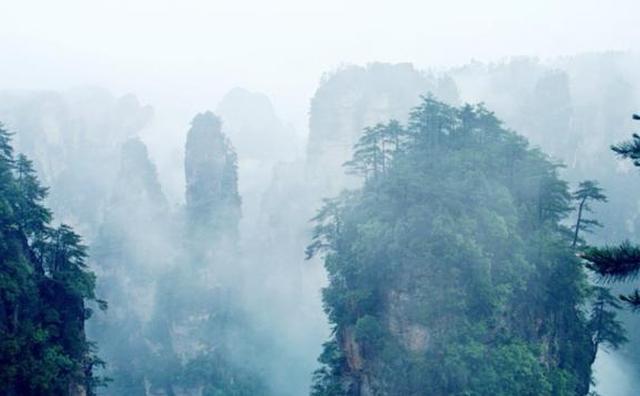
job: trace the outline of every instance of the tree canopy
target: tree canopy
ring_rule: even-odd
[[[622,342],[619,331],[609,338],[606,327],[593,325],[594,317],[617,325],[615,319],[596,312],[591,318],[582,309],[591,292],[582,268],[571,246],[574,235],[563,223],[573,206],[567,183],[558,177],[559,165],[549,160],[541,151],[529,147],[525,139],[504,128],[499,120],[482,105],[452,107],[426,96],[412,112],[406,127],[394,122],[366,128],[347,167],[363,176],[364,186],[328,200],[314,219],[316,226],[307,256],[322,255],[330,279],[323,293],[325,309],[333,326],[333,337],[326,343],[320,359],[322,366],[316,373],[312,395],[402,394],[407,395],[587,395],[596,342]],[[577,193],[581,198],[589,187],[589,198],[602,199],[586,183]],[[393,139],[387,137],[393,125]],[[388,144],[396,138],[399,144]]]

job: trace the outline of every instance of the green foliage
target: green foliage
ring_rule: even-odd
[[[591,247],[585,250],[582,256],[589,262],[588,267],[607,280],[616,281],[626,281],[635,279],[640,271],[640,247],[633,245],[628,241],[624,241],[620,246],[606,246],[601,248],[595,247]]]
[[[393,156],[401,147],[405,140],[406,132],[397,121],[393,120],[386,124],[378,124],[371,128],[368,127],[363,131],[363,135],[354,147],[353,159],[344,164],[346,166],[349,173],[362,175],[367,179],[372,177],[375,178],[380,174],[385,172],[389,162]]]
[[[203,396],[249,396],[265,393],[266,386],[256,375],[249,370],[236,366],[224,358],[222,354],[218,353],[204,354],[190,360],[185,367],[182,382],[188,385],[203,386]]]
[[[102,364],[84,335],[84,324],[91,311],[84,306],[87,301],[93,301],[104,307],[104,302],[97,300],[94,293],[95,277],[85,265],[86,250],[79,236],[68,226],[51,227],[51,212],[42,204],[48,191],[40,185],[30,161],[21,154],[14,161],[9,134],[0,126],[0,244],[0,392],[9,394],[32,395],[66,395],[72,387],[82,387],[90,395],[102,380],[92,376],[92,367]]]
[[[347,364],[343,354],[335,340],[330,340],[323,345],[323,350],[318,360],[323,366],[314,372],[311,394],[317,396],[339,396],[348,395],[349,383],[342,381],[341,375],[347,368]]]
[[[594,290],[594,301],[592,307],[589,324],[592,331],[595,346],[603,344],[612,349],[618,349],[622,344],[627,343],[626,332],[621,323],[617,318],[616,311],[622,308],[617,299],[611,295],[610,290],[604,287],[596,287]]]
[[[379,319],[376,318],[370,315],[366,315],[359,318],[358,319],[355,325],[355,339],[363,348],[374,352],[383,346],[383,340],[386,335],[386,333]]]
[[[551,395],[554,390],[549,377],[543,366],[539,364],[535,351],[527,345],[518,343],[501,345],[494,347],[488,347],[479,343],[471,343],[463,346],[455,345],[448,352],[444,363],[446,369],[450,370],[446,385],[454,395],[498,395],[502,396],[519,395],[537,396],[542,395]],[[566,389],[555,389],[555,394],[574,394],[569,392],[571,388],[562,387]]]
[[[623,158],[632,160],[634,165],[640,167],[640,136],[634,133],[631,140],[623,142],[617,145],[612,145],[611,148],[616,154]]]
[[[330,282],[323,292],[325,309],[334,328],[334,338],[325,345],[312,391],[314,395],[400,394],[409,395],[564,395],[586,394],[589,386],[593,330],[583,309],[589,289],[581,266],[571,247],[572,231],[562,223],[573,208],[567,183],[557,177],[559,167],[538,150],[529,148],[524,139],[503,128],[494,115],[481,105],[454,108],[427,97],[411,112],[407,128],[398,127],[401,144],[388,151],[382,142],[389,124],[366,129],[347,167],[364,175],[364,187],[327,201],[314,220],[316,225],[307,256],[323,255]]]
[[[640,270],[640,246],[635,246],[625,240],[621,245],[613,247],[611,246],[606,246],[602,248],[591,247],[582,253],[582,257],[588,262],[587,267],[607,281],[626,281],[636,279]],[[632,140],[623,142],[610,147],[619,157],[627,159],[631,159],[635,167],[640,167],[640,135],[633,133]],[[640,290],[637,289],[628,295],[621,295],[620,299],[626,303],[634,310],[640,310]],[[635,113],[632,118],[636,120],[640,119]]]
[[[632,245],[629,241],[625,241],[618,246],[588,247],[585,251],[581,253],[581,257],[587,261],[587,267],[593,271],[606,281],[628,281],[635,280],[640,272],[640,246]],[[640,309],[640,292],[637,290],[627,295],[621,295],[620,298],[629,305],[632,309],[636,310]]]

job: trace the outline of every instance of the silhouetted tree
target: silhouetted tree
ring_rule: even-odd
[[[597,220],[583,218],[583,213],[592,211],[589,205],[589,201],[607,202],[607,197],[603,194],[603,189],[599,187],[597,182],[589,180],[580,183],[578,188],[572,195],[573,199],[578,202],[578,210],[573,239],[572,246],[575,247],[579,239],[579,231],[590,232],[593,227],[603,227]]]

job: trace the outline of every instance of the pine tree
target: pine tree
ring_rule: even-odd
[[[381,131],[383,127],[381,123],[373,127],[369,127],[365,128],[361,137],[358,142],[354,145],[354,152],[352,160],[345,163],[344,166],[347,167],[348,173],[362,175],[367,180],[377,178],[384,169],[385,160],[382,145],[382,140]]]
[[[597,287],[593,289],[594,295],[594,300],[591,311],[590,318],[590,325],[592,332],[594,351],[597,351],[598,347],[603,344],[613,349],[618,349],[622,344],[627,343],[626,332],[619,320],[618,321],[616,312],[622,308],[618,300],[613,296],[608,288],[604,287]]]
[[[392,120],[385,124],[379,123],[372,127],[365,127],[362,135],[353,148],[353,155],[352,159],[344,164],[348,173],[362,176],[367,180],[376,180],[381,174],[385,173],[395,153],[399,152],[406,138],[406,132],[397,120]]]
[[[588,262],[587,267],[593,271],[606,281],[611,282],[619,281],[622,282],[636,279],[640,271],[640,246],[632,245],[629,241],[625,241],[617,246],[589,247],[580,255]],[[630,294],[620,296],[621,299],[626,302],[635,310],[640,309],[640,291],[636,290]]]
[[[455,109],[439,101],[437,101],[432,95],[422,96],[422,102],[411,111],[408,129],[410,133],[418,144],[422,144],[433,149],[437,149],[440,145],[446,141],[451,142],[447,137],[454,134],[458,126],[458,119]]]
[[[612,145],[611,148],[616,154],[622,158],[627,159],[631,159],[635,167],[640,167],[640,137],[638,134],[634,133],[631,140],[623,142],[617,145]]]
[[[580,255],[588,262],[587,266],[606,281],[627,281],[636,279],[640,271],[640,246],[632,245],[629,241],[625,241],[618,246],[592,247],[588,248]],[[640,136],[634,133],[631,140],[610,147],[620,157],[626,159],[631,159],[635,167],[640,167]],[[630,306],[633,310],[640,310],[640,290],[638,289],[629,294],[620,296],[620,298]],[[639,120],[640,116],[633,114],[633,120]]]
[[[583,218],[583,213],[592,211],[589,205],[589,201],[607,202],[607,198],[603,191],[603,189],[599,187],[597,182],[589,180],[580,183],[578,188],[572,195],[573,199],[578,202],[578,210],[576,223],[574,227],[574,235],[572,245],[574,248],[579,240],[579,231],[592,232],[592,227],[603,227],[597,220]]]

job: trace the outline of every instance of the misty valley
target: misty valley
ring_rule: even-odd
[[[135,94],[117,95],[106,89],[86,86],[65,90],[1,90],[0,101],[0,395],[145,396],[419,396],[600,396],[640,394],[640,294],[636,289],[640,263],[640,136],[640,63],[637,53],[600,52],[546,59],[516,57],[492,63],[474,61],[455,68],[421,69],[409,63],[374,63],[341,66],[325,72],[305,106],[309,135],[302,135],[277,110],[270,97],[249,87],[231,89],[216,103],[178,121],[173,140],[153,133],[164,122],[163,108],[142,102]]]

